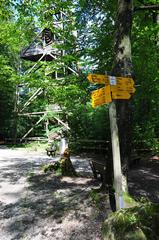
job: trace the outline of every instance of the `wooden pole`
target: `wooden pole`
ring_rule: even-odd
[[[47,117],[45,125],[46,132],[46,135],[49,142],[49,121]]]
[[[13,144],[16,144],[17,142],[17,134],[18,120],[18,109],[19,105],[18,107],[19,101],[19,91],[18,86],[17,84],[16,89],[15,101],[14,108],[14,118],[13,133]]]
[[[112,148],[113,162],[114,180],[115,195],[116,209],[117,210],[123,208],[123,204],[122,189],[122,178],[121,163],[120,152],[119,139],[117,122],[117,118],[115,101],[114,100],[111,104],[110,102],[109,113],[110,122],[111,136]]]

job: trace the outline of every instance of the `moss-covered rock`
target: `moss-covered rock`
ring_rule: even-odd
[[[157,204],[145,203],[129,209],[121,209],[121,210],[117,212],[112,214],[104,223],[102,229],[103,239],[106,240],[155,240],[159,239],[159,224],[158,226],[159,220],[159,204]]]

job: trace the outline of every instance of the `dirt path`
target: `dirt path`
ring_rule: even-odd
[[[107,218],[108,214],[111,212],[108,199],[104,203],[100,208],[95,205],[90,197],[90,192],[92,188],[99,186],[99,183],[93,180],[91,170],[88,163],[89,157],[73,156],[71,159],[78,173],[84,177],[77,177],[79,178],[60,177],[50,174],[44,174],[41,170],[41,166],[53,160],[45,155],[47,153],[31,152],[23,149],[15,150],[4,148],[0,148],[0,240],[77,240],[101,240],[101,227],[103,220]],[[143,197],[153,202],[159,202],[159,156],[147,156],[142,159],[139,165],[135,166],[130,172],[129,177],[129,189],[132,196],[139,199]],[[27,181],[29,176],[32,176],[31,181]]]
[[[85,177],[72,178],[66,177],[59,177],[52,174],[45,174],[40,171],[42,165],[51,161],[51,158],[47,157],[45,153],[29,152],[25,150],[13,150],[5,148],[0,150],[0,228],[0,240],[55,240],[101,240],[101,225],[103,221],[111,211],[107,200],[101,210],[95,206],[90,197],[90,192],[93,187],[98,186],[98,183],[90,177],[86,177],[86,175],[91,176],[91,171],[88,162],[89,158],[82,158],[78,156],[71,158],[76,170]],[[27,181],[29,176],[32,176],[31,181]]]
[[[159,156],[150,154],[142,157],[138,165],[134,166],[134,168],[130,171],[129,178],[129,191],[131,195],[135,198],[139,200],[142,198],[149,201],[156,203],[159,203]]]

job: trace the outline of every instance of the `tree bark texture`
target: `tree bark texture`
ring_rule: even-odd
[[[133,73],[132,67],[131,52],[131,34],[132,22],[133,4],[133,0],[118,0],[118,6],[116,24],[116,31],[114,51],[115,51],[114,62],[111,74],[115,76],[127,76],[132,77]],[[130,157],[131,151],[131,127],[132,129],[131,122],[131,105],[130,100],[116,100],[117,119],[118,125],[119,134],[120,148],[121,157],[122,171],[123,175],[127,176],[128,168],[128,162]]]

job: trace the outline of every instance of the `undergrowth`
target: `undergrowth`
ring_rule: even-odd
[[[108,219],[104,222],[102,231],[103,233],[104,240],[109,239],[120,240],[132,239],[133,240],[155,240],[159,239],[159,204],[153,204],[149,202],[145,202],[147,203],[141,203],[137,206],[130,208],[126,209],[122,209],[111,215],[109,219]],[[108,235],[112,237],[108,238]]]
[[[55,162],[53,165],[52,163],[46,164],[42,166],[42,170],[44,173],[51,172],[55,172],[57,176],[58,175],[61,175],[62,174],[61,165],[59,161]]]
[[[95,204],[97,208],[100,208],[103,203],[104,202],[108,199],[108,195],[107,194],[102,192],[97,189],[93,189],[90,193],[90,197]]]

